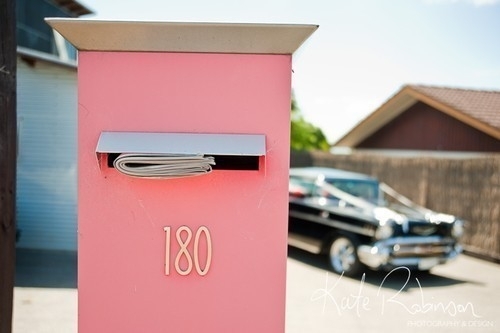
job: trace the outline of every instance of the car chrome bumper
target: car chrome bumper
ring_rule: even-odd
[[[403,266],[413,269],[424,270],[428,270],[439,264],[443,264],[457,257],[462,251],[462,247],[456,243],[453,239],[444,239],[440,237],[398,237],[379,241],[370,245],[363,245],[359,246],[357,251],[359,260],[368,267],[375,269],[388,269],[396,267]]]

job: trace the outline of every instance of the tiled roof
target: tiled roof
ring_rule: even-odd
[[[419,85],[406,85],[376,110],[359,123],[335,143],[334,146],[339,146],[354,147],[366,138],[378,130],[383,126],[398,116],[412,105],[419,101],[426,104],[495,138],[500,140],[500,91],[477,90],[456,88],[443,87]]]
[[[409,87],[431,98],[467,115],[493,127],[500,129],[500,91],[475,90],[429,86],[415,85],[409,85]]]

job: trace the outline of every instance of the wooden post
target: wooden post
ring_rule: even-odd
[[[0,333],[10,333],[12,329],[12,316],[15,261],[15,246],[16,232],[15,219],[16,177],[17,126],[16,105],[16,17],[15,10],[16,0],[0,0]]]

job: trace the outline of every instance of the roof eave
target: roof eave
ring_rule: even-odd
[[[450,116],[476,129],[497,139],[500,139],[500,130],[475,118],[470,116],[465,113],[438,100],[430,97],[419,91],[409,86],[409,92],[413,97],[426,104]]]
[[[375,111],[359,123],[349,132],[332,145],[335,147],[347,147],[354,148],[367,138],[406,110],[414,104],[419,101],[428,105],[476,129],[497,139],[500,139],[500,130],[494,127],[468,115],[421,92],[410,85],[405,85],[402,89],[381,106]]]
[[[94,12],[90,9],[82,4],[78,1],[72,0],[53,0],[58,6],[64,9],[71,15],[74,17],[79,17],[85,15],[94,14]]]
[[[334,143],[333,146],[338,147],[349,147],[353,148],[359,144],[386,124],[397,117],[407,109],[418,101],[417,99],[410,94],[408,94],[409,86],[405,86],[397,93],[388,100],[372,113],[360,122],[349,132]]]

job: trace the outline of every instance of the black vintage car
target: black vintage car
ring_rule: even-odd
[[[436,265],[445,263],[458,255],[462,250],[458,242],[463,233],[463,221],[451,215],[439,213],[417,205],[388,186],[367,175],[329,168],[308,167],[310,168],[291,168],[290,173],[289,230],[288,244],[316,254],[328,254],[330,268],[339,274],[352,275],[359,274],[365,266],[375,270],[389,270],[396,267],[403,266],[413,270],[427,271]]]

